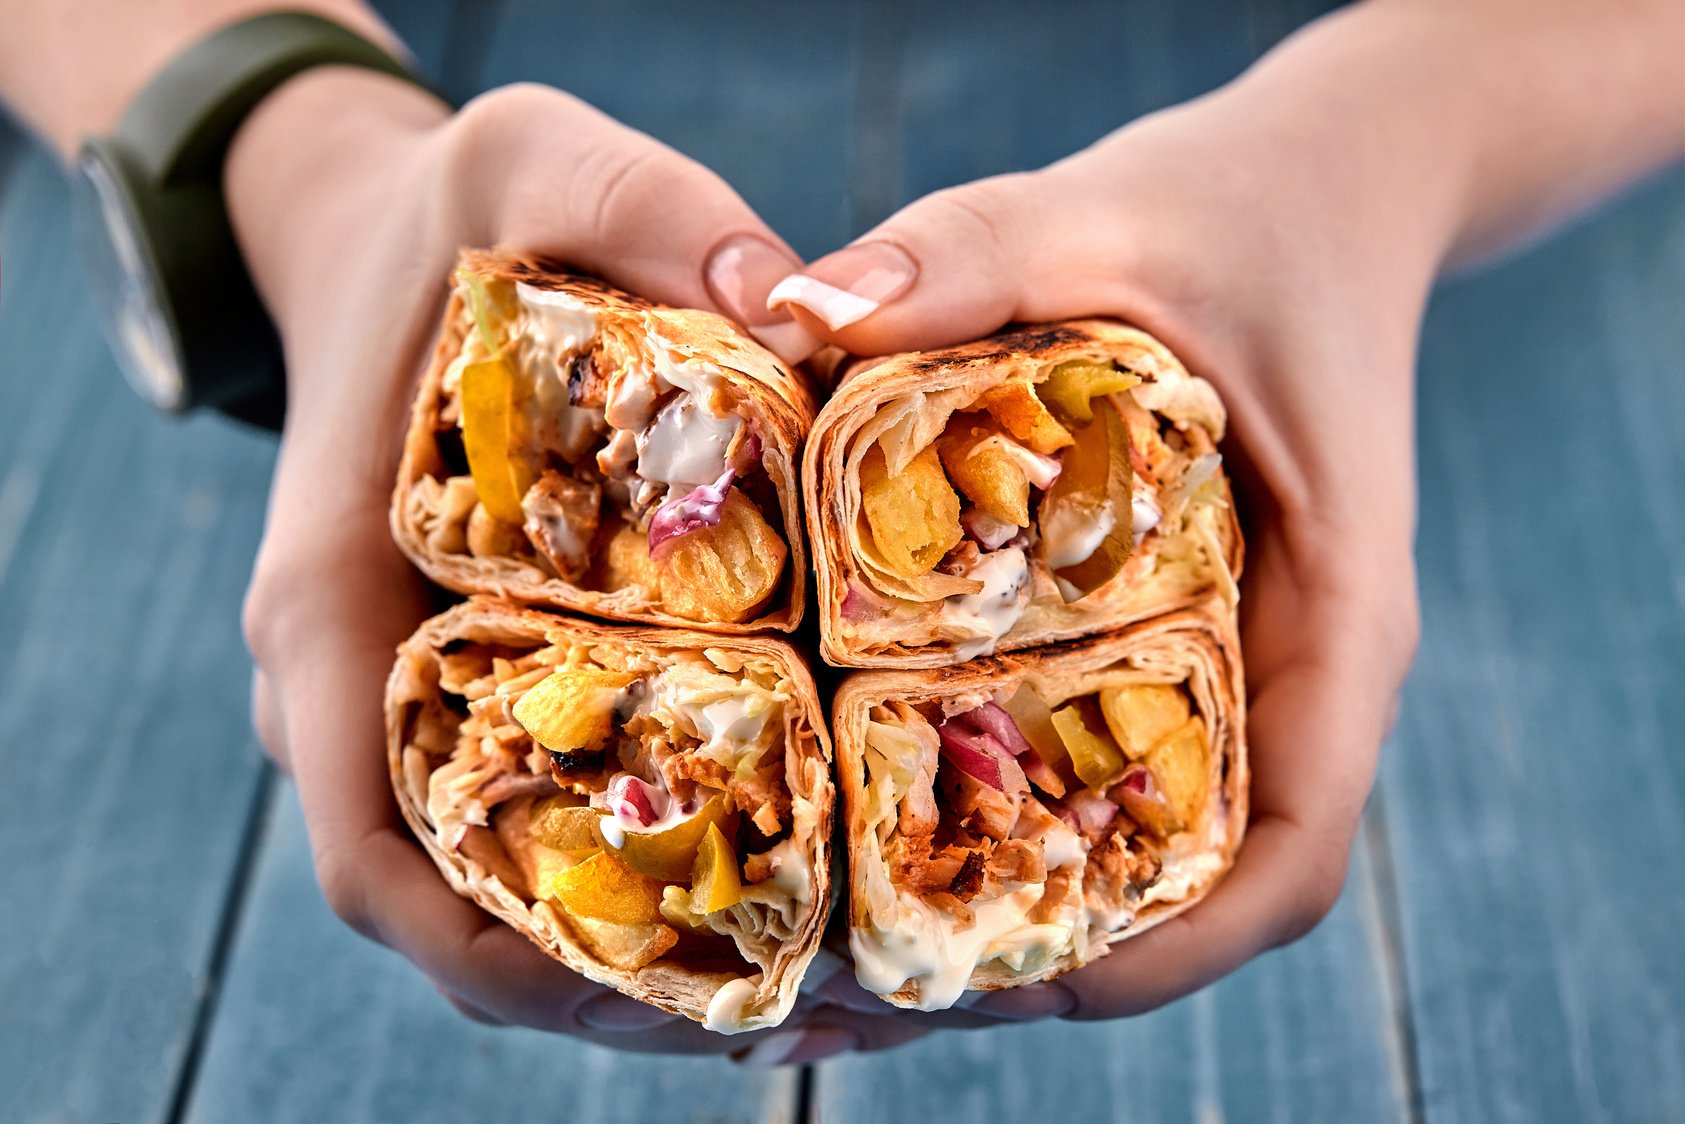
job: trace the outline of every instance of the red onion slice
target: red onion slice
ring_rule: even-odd
[[[646,827],[656,822],[665,812],[670,799],[666,792],[629,773],[620,773],[612,779],[607,790],[605,803],[610,812],[618,819],[635,826]]]
[[[727,493],[737,470],[728,467],[714,483],[699,486],[683,496],[663,503],[652,516],[649,527],[649,549],[652,557],[660,557],[675,539],[697,530],[718,525]]]
[[[990,735],[950,720],[937,727],[943,755],[959,769],[991,787],[1010,795],[1022,794],[1028,792],[1028,784],[1021,767],[1001,743]]]
[[[996,550],[1021,533],[1021,528],[1011,522],[997,518],[973,506],[961,514],[960,521],[967,535],[986,550]]]
[[[1015,757],[1019,757],[1034,750],[1021,731],[1016,722],[1008,712],[994,703],[985,703],[971,711],[957,716],[950,720],[962,721],[993,737]]]
[[[1103,830],[1117,816],[1118,806],[1108,799],[1087,791],[1079,789],[1067,796],[1059,810],[1061,818],[1080,833]]]

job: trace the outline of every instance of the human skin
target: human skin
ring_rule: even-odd
[[[583,981],[448,889],[400,823],[386,780],[380,699],[393,648],[428,612],[427,588],[390,542],[385,515],[409,394],[444,297],[444,281],[457,245],[503,243],[552,254],[661,301],[726,310],[792,356],[808,349],[792,324],[762,310],[796,259],[717,176],[560,93],[530,86],[493,91],[454,116],[419,91],[375,74],[327,69],[299,77],[265,102],[242,129],[224,178],[242,249],[286,344],[290,408],[245,617],[257,672],[253,712],[265,746],[297,780],[324,895],[348,924],[411,958],[459,1009],[484,1020],[539,1026],[626,1048],[680,1051],[758,1050],[754,1060],[797,1061],[902,1042],[930,1028],[1049,1016],[1112,1018],[1164,1003],[1309,930],[1332,903],[1414,640],[1412,378],[1418,321],[1433,279],[1447,263],[1503,245],[1680,153],[1685,114],[1668,78],[1682,17],[1674,4],[1542,0],[1462,4],[1379,0],[1312,24],[1222,91],[1138,122],[1051,168],[950,189],[918,202],[803,275],[879,300],[881,309],[851,324],[826,323],[824,290],[795,283],[805,329],[864,355],[972,339],[1010,320],[1115,314],[1152,329],[1224,392],[1232,420],[1228,445],[1249,535],[1242,618],[1249,679],[1254,821],[1235,870],[1202,905],[1057,982],[986,995],[968,1010],[904,1015],[837,976],[778,1033],[724,1040]],[[155,66],[222,20],[266,5],[206,1],[153,9],[134,63],[105,29],[121,0],[35,5],[0,2],[10,37],[0,49],[0,93],[67,153],[81,134],[107,126]],[[358,4],[320,5],[379,36]],[[42,9],[81,15],[73,36]]]
[[[1235,867],[1202,904],[1057,981],[979,996],[966,1016],[1110,1018],[1146,1011],[1194,990],[1314,927],[1340,894],[1352,841],[1415,646],[1413,383],[1418,326],[1433,280],[1446,268],[1508,245],[1685,151],[1685,100],[1675,75],[1685,10],[1670,4],[1396,2],[1354,7],[1304,29],[1227,88],[1135,123],[1049,168],[950,188],[914,203],[847,248],[813,263],[773,295],[813,331],[856,354],[874,355],[974,339],[1007,323],[1110,314],[1150,329],[1223,393],[1232,423],[1225,447],[1248,540],[1242,614],[1253,782],[1249,831]],[[821,990],[831,1000],[867,1011],[879,1002],[844,977]],[[878,311],[844,324],[864,306],[832,297],[831,287],[880,302]]]

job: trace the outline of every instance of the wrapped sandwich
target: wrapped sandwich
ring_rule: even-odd
[[[822,654],[841,666],[938,667],[986,654],[1094,634],[1219,596],[1234,603],[1243,549],[1217,447],[1226,418],[1217,394],[1150,336],[1112,321],[1090,320],[1022,328],[958,348],[892,356],[855,370],[821,412],[807,445],[803,472],[808,524],[816,557]]]
[[[948,1008],[968,989],[993,990],[1049,979],[1105,955],[1110,945],[1174,916],[1199,900],[1231,864],[1244,832],[1248,796],[1241,667],[1229,616],[1219,609],[1181,611],[1103,638],[978,661],[943,671],[857,671],[837,692],[834,721],[850,861],[850,945],[861,985],[898,1006],[929,1010]]]
[[[476,597],[428,622],[402,647],[388,687],[387,716],[391,775],[403,815],[451,885],[575,970],[625,993],[728,1033],[777,1025],[791,1010],[804,971],[816,952],[827,912],[833,796],[828,743],[814,684],[796,652],[780,640],[585,624]]]
[[[399,545],[428,576],[459,593],[496,592],[524,603],[573,609],[617,620],[687,626],[728,633],[795,629],[801,615],[807,566],[799,517],[798,448],[814,413],[810,392],[778,359],[716,313],[666,308],[529,258],[466,250],[462,256],[437,347],[415,398],[392,508],[393,533]]]

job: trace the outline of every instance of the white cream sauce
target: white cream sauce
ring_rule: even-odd
[[[1096,509],[1063,504],[1042,516],[1040,528],[1045,558],[1050,569],[1057,570],[1082,562],[1091,557],[1115,525],[1115,516],[1109,504]]]
[[[707,1030],[730,1035],[742,1030],[750,1006],[756,998],[764,977],[761,972],[751,977],[733,979],[722,985],[710,1000],[702,1023]]]
[[[1034,488],[1046,490],[1058,476],[1061,468],[1060,462],[1052,458],[1040,456],[1021,444],[1004,436],[996,435],[984,439],[975,446],[969,455],[974,457],[986,447],[996,447],[1023,472],[1026,479]]]
[[[956,656],[964,661],[991,652],[1001,636],[1011,629],[1022,614],[1028,602],[1029,573],[1025,552],[1019,548],[1009,548],[986,553],[964,576],[984,583],[979,593],[948,597],[941,608],[941,619],[944,625],[963,631],[969,638],[956,646]]]
[[[910,981],[919,984],[918,1010],[946,1010],[959,999],[977,966],[1004,953],[1022,962],[1055,956],[1069,943],[1071,932],[1069,925],[1029,924],[1026,913],[1041,897],[1042,885],[1032,883],[987,902],[973,904],[974,923],[962,932],[923,902],[907,894],[899,895],[900,918],[892,929],[852,928],[849,942],[861,986],[879,995],[891,994]]]
[[[806,904],[811,898],[811,877],[805,857],[795,846],[793,840],[786,839],[774,846],[769,853],[774,867],[774,873],[768,881],[797,902]]]
[[[596,314],[576,298],[564,292],[539,289],[517,281],[516,292],[523,319],[519,334],[536,359],[553,371],[565,369],[564,358],[582,352],[595,338],[599,329]]]
[[[716,417],[708,413],[694,395],[682,394],[662,408],[650,425],[637,435],[637,474],[645,480],[661,482],[680,493],[715,480],[725,471],[728,451],[743,424],[743,419],[735,415]]]

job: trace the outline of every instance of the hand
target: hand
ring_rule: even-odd
[[[1297,163],[1290,148],[1260,142],[1258,108],[1227,94],[1143,120],[1084,152],[1039,172],[999,177],[940,192],[911,205],[853,244],[801,271],[819,282],[795,308],[800,321],[855,354],[875,355],[958,342],[987,334],[1005,323],[1111,314],[1151,330],[1222,391],[1232,419],[1224,456],[1235,479],[1248,541],[1241,624],[1250,698],[1248,737],[1254,774],[1251,823],[1236,866],[1202,904],[1057,981],[979,996],[970,1007],[938,1017],[946,1025],[975,1025],[980,1016],[1110,1018],[1158,1007],[1309,931],[1335,901],[1399,686],[1414,651],[1417,617],[1411,546],[1414,515],[1411,390],[1417,323],[1435,263],[1432,235],[1403,219],[1385,221],[1328,176],[1326,163]],[[826,990],[834,1001],[869,1011],[882,1002],[842,979]]]
[[[875,1048],[916,1037],[923,1029],[808,1003],[788,1027],[808,1037],[722,1036],[596,985],[542,954],[517,932],[451,891],[402,823],[389,787],[381,703],[395,648],[429,612],[429,590],[389,537],[387,510],[412,388],[442,309],[446,279],[459,246],[504,244],[552,255],[648,296],[683,306],[718,308],[756,326],[778,345],[801,344],[789,318],[764,312],[766,291],[799,261],[716,175],[559,92],[537,87],[506,88],[481,97],[453,117],[420,91],[374,74],[318,71],[283,88],[243,128],[226,173],[232,214],[255,278],[284,335],[290,402],[267,524],[247,600],[246,630],[257,665],[253,709],[263,743],[297,781],[322,889],[334,911],[355,929],[410,958],[458,1008],[475,1019],[547,1028],[632,1050],[708,1052],[760,1049],[795,1060],[847,1048]]]

